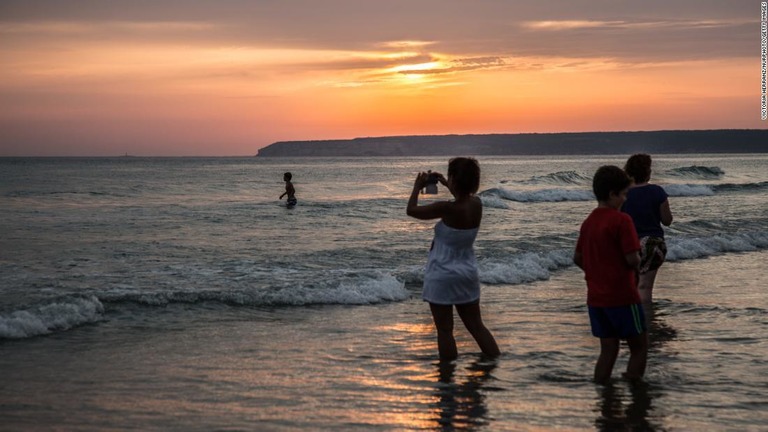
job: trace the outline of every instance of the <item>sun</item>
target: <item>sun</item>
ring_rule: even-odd
[[[404,81],[414,83],[427,81],[431,71],[436,71],[441,69],[444,67],[441,62],[437,61],[415,64],[409,64],[397,66],[390,69],[391,73],[395,74]]]

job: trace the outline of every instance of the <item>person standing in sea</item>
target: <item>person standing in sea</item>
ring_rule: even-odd
[[[454,360],[458,355],[456,344],[453,334],[453,307],[484,354],[490,357],[497,357],[500,353],[496,340],[483,323],[480,308],[480,286],[476,260],[473,247],[482,218],[482,202],[475,194],[479,188],[480,178],[480,166],[474,158],[454,158],[449,161],[447,180],[441,173],[430,173],[437,176],[439,182],[446,186],[454,197],[453,201],[440,201],[419,207],[418,200],[420,191],[427,185],[429,174],[422,172],[417,175],[407,207],[407,215],[422,220],[441,219],[434,227],[435,234],[425,270],[422,298],[429,303],[437,333],[439,357],[443,360]]]
[[[641,261],[638,274],[638,289],[643,303],[648,310],[652,303],[652,297],[655,280],[658,270],[665,260],[667,249],[664,237],[664,231],[661,225],[670,226],[673,220],[667,193],[661,186],[650,183],[652,159],[649,154],[634,154],[627,160],[624,170],[634,181],[620,210],[632,217],[641,245]]]
[[[594,380],[598,383],[609,382],[620,349],[621,341],[625,339],[630,350],[630,356],[624,377],[634,381],[640,380],[644,375],[647,361],[648,341],[643,309],[636,285],[636,271],[640,261],[639,251],[640,245],[631,217],[619,210],[627,195],[631,181],[623,170],[615,166],[601,166],[593,176],[593,191],[599,204],[581,224],[573,259],[574,263],[584,271],[587,288],[587,303],[592,334],[600,339],[600,353],[594,369]]]
[[[292,174],[289,172],[285,172],[283,179],[285,183],[285,192],[280,195],[279,199],[281,199],[286,195],[288,196],[286,204],[286,208],[293,208],[297,204],[297,200],[295,196],[295,189],[292,183]]]

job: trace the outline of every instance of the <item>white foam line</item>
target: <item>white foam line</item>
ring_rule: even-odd
[[[104,311],[102,303],[94,296],[81,298],[72,298],[31,309],[16,311],[6,315],[0,315],[0,338],[6,338],[17,339],[53,333],[55,331],[62,331],[87,323],[99,321]]]

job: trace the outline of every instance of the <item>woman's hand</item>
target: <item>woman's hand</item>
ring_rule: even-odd
[[[438,181],[442,184],[447,187],[448,185],[447,179],[440,173],[432,173],[435,174],[438,176]]]
[[[421,220],[425,220],[441,218],[451,210],[451,202],[445,201],[439,201],[423,206],[418,205],[419,191],[425,187],[430,176],[435,176],[439,182],[446,182],[442,174],[434,172],[420,172],[416,177],[414,184],[414,188],[408,202],[406,211],[407,215]]]
[[[419,190],[423,189],[426,185],[427,180],[429,175],[425,172],[422,172],[418,173],[414,182],[414,190]]]
[[[414,183],[414,189],[423,189],[428,183],[428,179],[431,177],[435,177],[440,184],[441,182],[444,186],[448,186],[447,180],[441,173],[430,171],[432,172],[421,172],[418,174]]]

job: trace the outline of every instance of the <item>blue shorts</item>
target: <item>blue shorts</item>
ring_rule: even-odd
[[[593,336],[601,338],[614,338],[625,339],[637,336],[645,332],[646,328],[643,309],[641,304],[632,304],[632,305],[613,307],[588,307],[591,326]]]

